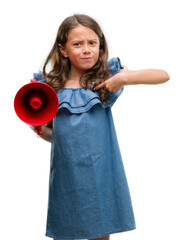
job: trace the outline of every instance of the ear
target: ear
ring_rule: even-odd
[[[61,54],[66,58],[68,57],[68,53],[65,47],[60,44],[58,44]]]

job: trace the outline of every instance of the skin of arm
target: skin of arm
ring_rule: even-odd
[[[42,130],[43,134],[38,136],[40,137],[44,140],[50,142],[51,142],[52,138],[52,128],[50,128],[50,127],[46,125],[42,125]],[[36,126],[29,125],[30,128],[36,133],[37,133],[36,128]]]
[[[116,74],[112,77],[108,79],[104,82],[100,84],[96,87],[94,89],[95,91],[103,87],[107,88],[109,91],[117,93],[124,85],[146,84],[158,84],[163,83],[169,80],[171,78],[165,70],[153,69],[148,69],[132,71],[131,70],[121,69],[119,73]]]
[[[124,85],[141,84],[157,84],[164,83],[170,79],[170,77],[166,71],[165,70],[153,69],[148,69],[133,71],[122,69],[120,71],[120,78],[122,79],[122,83],[124,83]]]

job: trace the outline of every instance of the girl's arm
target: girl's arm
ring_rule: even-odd
[[[42,128],[42,130],[43,134],[38,136],[40,137],[44,140],[50,142],[51,142],[52,136],[52,128],[51,128],[46,125],[47,126],[43,125]],[[36,133],[37,133],[36,128],[36,126],[29,125],[30,128]]]
[[[169,80],[171,78],[165,70],[153,69],[149,69],[133,71],[124,69],[121,69],[119,73],[116,74],[112,77],[108,79],[104,82],[100,84],[94,88],[95,91],[103,87],[107,88],[109,91],[117,93],[124,85],[143,84],[158,84],[163,83]]]
[[[149,69],[133,71],[122,69],[121,68],[119,75],[120,80],[122,80],[123,85],[142,84],[158,84],[163,83],[169,80],[171,78],[165,70],[153,69]]]

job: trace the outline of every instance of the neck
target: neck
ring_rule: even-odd
[[[79,83],[79,79],[80,79],[82,75],[84,75],[86,71],[85,70],[81,70],[80,68],[80,70],[75,68],[76,67],[72,66],[71,67],[69,75],[69,81],[70,79],[74,81],[78,81]]]
[[[64,87],[81,87],[80,84],[80,79],[83,74],[84,76],[85,70],[83,71],[80,70],[80,71],[77,69],[73,67],[72,66],[69,74],[69,77]]]

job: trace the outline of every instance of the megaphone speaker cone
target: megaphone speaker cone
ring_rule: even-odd
[[[15,97],[14,101],[14,105],[15,111],[19,118],[23,121],[28,124],[37,126],[42,125],[52,120],[52,119],[55,115],[57,113],[59,102],[58,103],[58,98],[56,93],[51,87],[44,83],[38,82],[33,82],[25,85],[21,88],[20,88]]]

